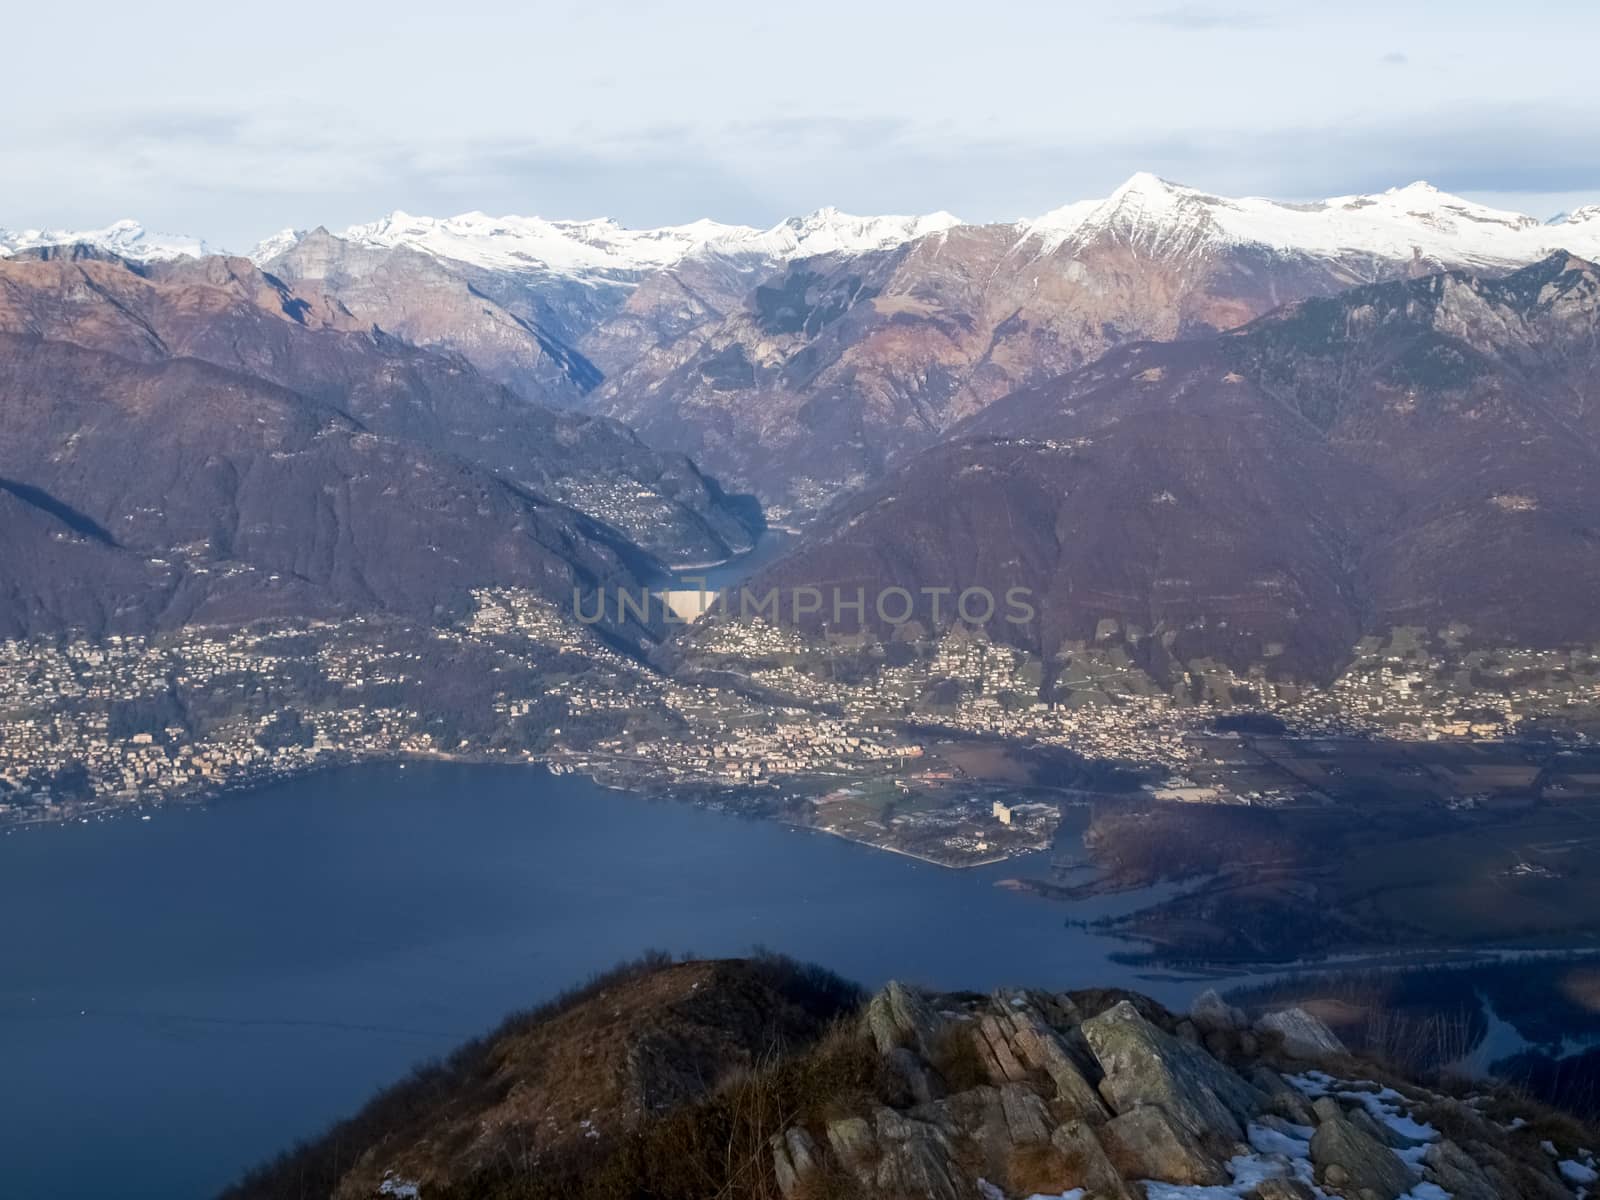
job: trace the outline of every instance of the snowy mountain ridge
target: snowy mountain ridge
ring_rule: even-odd
[[[8,257],[18,252],[50,246],[87,245],[133,262],[153,262],[189,257],[200,257],[219,252],[202,239],[190,236],[150,232],[133,219],[123,219],[97,231],[37,230],[10,231],[0,228],[0,257]]]
[[[1375,194],[1340,196],[1302,205],[1257,197],[1229,199],[1139,172],[1103,201],[1078,202],[1019,224],[1024,232],[1019,246],[1038,241],[1045,253],[1101,237],[1118,239],[1162,257],[1184,258],[1227,247],[1258,245],[1280,253],[1327,257],[1358,254],[1401,261],[1418,257],[1455,266],[1500,268],[1534,261],[1560,247],[1591,257],[1600,252],[1600,206],[1587,206],[1550,224],[1520,213],[1494,209],[1442,191],[1421,181]]]
[[[516,216],[493,217],[477,211],[438,219],[397,211],[377,221],[351,226],[337,235],[348,241],[377,248],[408,248],[439,258],[491,270],[566,275],[581,279],[615,280],[671,267],[696,254],[772,262],[825,253],[858,253],[887,248],[962,224],[957,217],[944,212],[918,216],[854,216],[825,207],[805,216],[790,218],[767,230],[704,219],[684,225],[635,230],[610,219],[562,220]],[[298,236],[288,229],[266,240],[250,254],[257,263],[265,263],[291,246]]]
[[[1257,246],[1283,254],[1329,257],[1364,255],[1400,261],[1416,258],[1470,269],[1525,265],[1560,247],[1591,258],[1600,255],[1600,204],[1587,205],[1545,222],[1521,213],[1491,208],[1418,182],[1372,194],[1344,195],[1304,204],[1257,197],[1227,198],[1139,172],[1103,199],[1080,200],[1015,224],[1018,251],[1048,254],[1105,236],[1150,253],[1180,259],[1230,247]],[[472,212],[441,218],[395,211],[378,220],[350,226],[337,236],[373,248],[405,248],[486,270],[563,276],[582,281],[625,282],[703,254],[755,265],[829,253],[856,254],[888,249],[969,224],[946,211],[914,216],[853,216],[828,206],[765,229],[704,219],[660,228],[631,229],[612,219],[562,220]],[[0,256],[47,245],[87,244],[134,261],[155,261],[220,252],[200,238],[150,232],[137,222],[125,219],[99,230],[0,230]],[[260,242],[248,256],[259,265],[295,246],[304,233],[288,228]]]

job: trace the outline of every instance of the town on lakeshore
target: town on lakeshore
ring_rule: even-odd
[[[0,823],[70,820],[220,792],[335,764],[413,756],[541,763],[612,784],[770,816],[950,866],[973,865],[1050,847],[1062,805],[1129,791],[1157,801],[1275,808],[1325,804],[1348,760],[1375,742],[1428,748],[1447,767],[1419,767],[1415,748],[1398,768],[1436,804],[1455,810],[1525,798],[1600,796],[1600,773],[1550,768],[1551,757],[1587,747],[1586,723],[1600,705],[1600,652],[1508,650],[1448,660],[1449,644],[1408,629],[1362,643],[1351,666],[1326,689],[1286,688],[1202,662],[1184,687],[1165,692],[1131,663],[1114,629],[1057,657],[1049,684],[1037,657],[960,628],[921,647],[871,648],[757,621],[701,621],[673,670],[658,669],[615,651],[559,607],[525,590],[480,590],[470,614],[452,626],[417,626],[365,617],[223,631],[192,627],[164,636],[0,643]],[[1564,721],[1563,741],[1530,744],[1529,728]]]

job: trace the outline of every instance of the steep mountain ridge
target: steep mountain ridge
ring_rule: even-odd
[[[1594,1178],[1593,1129],[1490,1088],[1425,1087],[1351,1054],[1317,1017],[1301,1008],[1248,1014],[1207,991],[1182,1015],[1134,993],[1111,989],[932,992],[892,982],[870,999],[823,971],[765,958],[757,961],[645,962],[610,973],[381,1095],[357,1116],[249,1176],[224,1194],[226,1200],[263,1200],[292,1195],[528,1200],[647,1196],[660,1200],[866,1200],[867,1196],[928,1200],[1226,1200],[1427,1200],[1573,1200]]]

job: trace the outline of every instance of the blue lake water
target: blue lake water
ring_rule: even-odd
[[[35,1200],[114,1196],[183,1200],[210,1195],[249,1166],[356,1108],[378,1085],[619,959],[649,948],[706,955],[742,954],[758,944],[823,963],[867,985],[898,977],[944,987],[1128,983],[1175,1001],[1194,985],[1140,979],[1105,957],[1121,945],[1064,924],[1130,907],[1126,896],[1069,906],[994,887],[996,880],[1043,867],[1021,861],[959,873],[808,832],[637,798],[534,768],[416,764],[364,767],[298,779],[201,807],[159,809],[153,817],[15,830],[0,840],[0,1195]]]
[[[800,541],[800,536],[781,529],[772,529],[763,533],[749,552],[723,563],[707,568],[687,568],[673,572],[675,578],[685,587],[701,587],[710,592],[726,589],[736,589],[755,572],[780,558]]]

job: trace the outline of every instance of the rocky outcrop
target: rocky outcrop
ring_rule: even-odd
[[[1323,1021],[1298,1006],[1286,1010],[1270,1013],[1262,1017],[1255,1026],[1258,1032],[1277,1035],[1281,1040],[1283,1051],[1293,1058],[1313,1061],[1349,1055],[1348,1049]]]
[[[1179,1185],[1217,1186],[1229,1182],[1230,1177],[1220,1161],[1203,1147],[1194,1135],[1177,1123],[1158,1105],[1137,1107],[1113,1119],[1099,1133],[1110,1160],[1127,1178],[1152,1180]]]
[[[1345,1194],[1360,1196],[1369,1192],[1378,1200],[1394,1200],[1412,1187],[1413,1177],[1403,1161],[1387,1146],[1342,1116],[1331,1115],[1320,1123],[1311,1141],[1311,1154],[1320,1182]]]
[[[1429,1146],[1423,1155],[1423,1161],[1437,1182],[1457,1200],[1497,1200],[1499,1192],[1486,1170],[1456,1144],[1446,1139]]]
[[[426,1080],[426,1099],[401,1094],[385,1103],[434,1113],[397,1133],[365,1114],[330,1138],[323,1151],[345,1177],[317,1191],[344,1200],[378,1200],[393,1179],[417,1188],[420,1200],[463,1194],[578,1200],[644,1194],[687,1200],[715,1194],[731,1200],[1035,1200],[1065,1196],[1080,1200],[1331,1200],[1575,1200],[1593,1168],[1593,1136],[1491,1116],[1482,1096],[1459,1101],[1400,1083],[1379,1084],[1350,1057],[1327,1069],[1308,1068],[1264,1038],[1256,1057],[1242,1058],[1235,1041],[1226,1062],[1192,1039],[1239,1032],[1232,1012],[1222,1024],[1180,1017],[1127,993],[1014,991],[934,995],[894,982],[821,1034],[759,1068],[742,1064],[740,1045],[707,1050],[714,1029],[683,1026],[673,1065],[657,1060],[652,1068],[678,1099],[640,1106],[637,1086],[618,1089],[605,1068],[624,1009],[703,1019],[758,998],[771,1015],[802,1016],[725,967],[680,963],[474,1051],[491,1072],[448,1088]],[[292,1157],[228,1200],[270,1200],[307,1191],[307,1162]],[[595,1042],[552,1049],[552,1032],[577,1026]],[[517,1156],[526,1143],[537,1150],[536,1171]],[[759,1015],[746,1023],[745,1037],[765,1031]],[[1222,1012],[1209,1000],[1196,1013]]]
[[[1159,1105],[1179,1125],[1196,1137],[1219,1134],[1236,1140],[1244,1135],[1244,1123],[1261,1111],[1265,1099],[1252,1085],[1224,1066],[1202,1048],[1158,1029],[1125,1000],[1104,1014],[1083,1023],[1083,1032],[1104,1073],[1099,1091],[1118,1114],[1146,1105]]]
[[[792,1195],[802,1179],[816,1171],[820,1153],[810,1134],[802,1128],[792,1127],[781,1134],[775,1134],[768,1140],[772,1150],[774,1170],[780,1191],[785,1196]]]
[[[1313,1039],[1317,1023],[1302,1012],[1272,1013],[1260,1023],[1264,1058],[1230,1064],[1210,1054],[1203,1042],[1222,1035],[1236,1059],[1246,1017],[1214,993],[1200,997],[1185,1020],[1132,996],[1005,991],[984,999],[932,997],[895,982],[878,994],[866,1008],[861,1028],[886,1065],[917,1056],[924,1045],[935,1057],[920,1066],[946,1094],[901,1111],[885,1106],[828,1121],[824,1153],[799,1125],[772,1140],[774,1171],[784,1196],[800,1197],[806,1171],[827,1171],[827,1155],[868,1193],[980,1200],[1075,1193],[1097,1200],[1135,1200],[1161,1187],[1262,1200],[1385,1200],[1447,1193],[1461,1200],[1557,1195],[1554,1172],[1531,1170],[1483,1141],[1465,1149],[1413,1114],[1442,1099],[1299,1068],[1307,1052],[1334,1053],[1320,1037],[1310,1045],[1293,1041],[1285,1031]],[[953,1038],[967,1037],[991,1083],[961,1087],[949,1058]],[[1450,1121],[1491,1141],[1507,1136],[1468,1106],[1459,1106]]]
[[[1189,1018],[1202,1033],[1220,1033],[1238,1031],[1246,1026],[1247,1018],[1242,1009],[1230,1004],[1214,989],[1207,989],[1199,994],[1190,1005]]]
[[[1100,1138],[1085,1121],[1070,1121],[1057,1129],[1052,1136],[1051,1145],[1062,1153],[1066,1166],[1065,1175],[1091,1195],[1104,1197],[1108,1200],[1131,1200],[1136,1195],[1122,1173],[1110,1159]]]
[[[881,1054],[887,1055],[897,1048],[909,1048],[926,1057],[932,1054],[934,1041],[940,1028],[940,1019],[922,995],[896,981],[892,981],[871,999],[863,1016],[864,1025]]]
[[[1361,1200],[1396,1200],[1424,1181],[1468,1200],[1541,1193],[1509,1184],[1516,1171],[1483,1147],[1476,1157],[1408,1115],[1409,1101],[1389,1088],[1314,1072],[1299,1074],[1282,1030],[1306,1033],[1305,1013],[1272,1014],[1260,1027],[1271,1032],[1271,1060],[1225,1063],[1204,1047],[1221,1035],[1236,1059],[1246,1018],[1214,994],[1199,999],[1186,1020],[1128,996],[1005,991],[980,999],[929,996],[894,982],[874,997],[863,1012],[861,1029],[893,1079],[926,1078],[903,1111],[885,1105],[827,1121],[820,1143],[801,1125],[771,1139],[774,1175],[784,1196],[801,1196],[807,1172],[826,1172],[830,1161],[869,1193],[979,1200],[1073,1192],[1108,1200],[1134,1200],[1152,1187],[1219,1189],[1254,1200],[1310,1200],[1319,1195]],[[963,1038],[990,1082],[963,1086],[957,1066]],[[1468,1109],[1456,1122],[1483,1122]]]

